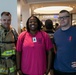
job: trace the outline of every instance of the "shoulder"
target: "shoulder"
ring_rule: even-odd
[[[16,29],[12,27],[12,29],[11,27],[12,31],[15,31],[13,32],[17,33]]]
[[[72,26],[71,29],[72,30],[76,32],[76,27]]]
[[[48,33],[44,31],[39,31],[45,36],[49,35],[48,34]]]
[[[18,37],[18,33],[15,28],[12,27],[11,30],[13,34],[17,37]]]
[[[60,28],[59,29],[55,31],[53,37],[54,35],[54,38],[58,36],[59,38],[62,34],[62,32]]]
[[[60,28],[54,32],[54,35],[62,31],[61,30]]]
[[[49,34],[44,31],[41,31],[42,36],[45,38],[50,38],[50,36],[48,35]]]
[[[5,33],[5,29],[1,26],[3,25],[0,25],[0,35],[3,33]]]
[[[4,27],[3,29],[2,25],[0,25],[0,31],[2,29],[3,31]]]
[[[23,36],[26,32],[27,31],[24,31],[20,33],[19,36]]]
[[[27,31],[24,31],[20,33],[18,38],[22,38],[21,39],[25,36]]]
[[[42,30],[40,32],[44,34],[46,34],[48,33]]]

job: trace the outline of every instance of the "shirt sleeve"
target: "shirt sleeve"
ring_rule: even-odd
[[[22,49],[22,47],[25,35],[25,32],[22,32],[18,37],[16,48],[17,51],[21,51]]]
[[[49,35],[46,33],[45,33],[44,37],[45,35],[44,39],[45,38],[46,50],[49,50],[53,48],[53,44],[51,39]]]

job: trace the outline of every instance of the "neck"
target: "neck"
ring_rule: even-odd
[[[30,31],[31,34],[34,35],[37,33],[37,29],[36,31]]]
[[[65,27],[61,27],[62,30],[66,30],[70,28],[72,26],[70,25],[69,25]]]

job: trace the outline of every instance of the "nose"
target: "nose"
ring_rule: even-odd
[[[35,24],[34,20],[33,22],[32,20],[32,24]]]

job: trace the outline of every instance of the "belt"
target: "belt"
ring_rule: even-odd
[[[1,42],[0,40],[0,43],[7,43],[8,44],[15,43],[15,41],[3,41]]]
[[[0,59],[11,59],[11,57],[0,57]]]

